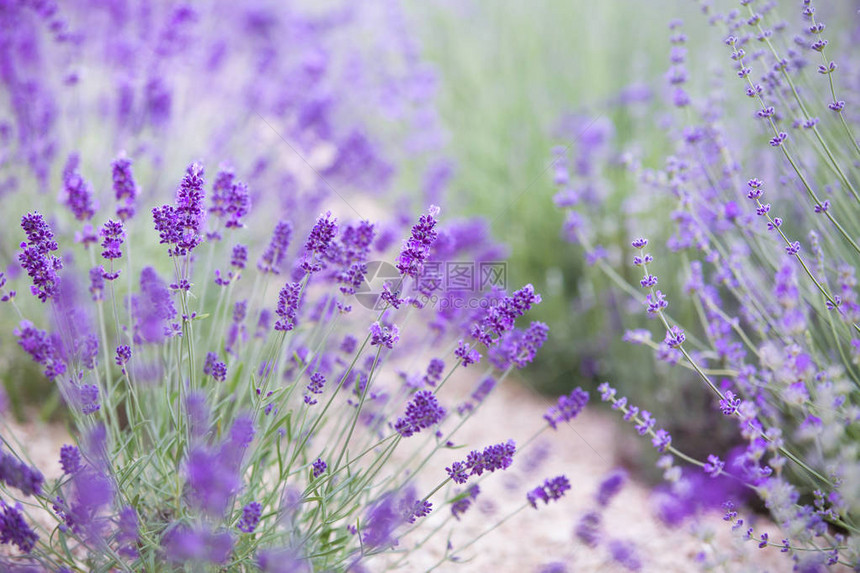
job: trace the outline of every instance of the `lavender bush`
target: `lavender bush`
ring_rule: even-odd
[[[658,402],[642,394],[630,399],[605,382],[599,389],[601,398],[619,412],[660,454],[658,465],[668,483],[660,508],[668,522],[679,523],[714,502],[724,504],[725,520],[755,547],[780,547],[801,571],[819,571],[836,564],[859,567],[858,514],[860,463],[856,446],[858,381],[857,368],[860,345],[856,283],[858,186],[860,182],[860,147],[857,137],[856,97],[860,64],[852,47],[857,41],[856,15],[845,5],[822,6],[823,17],[809,0],[792,5],[744,0],[733,10],[702,2],[702,12],[713,27],[712,42],[722,41],[721,72],[709,70],[699,45],[689,45],[681,21],[672,21],[667,100],[675,110],[661,122],[675,144],[672,153],[651,169],[632,147],[618,154],[637,187],[617,224],[601,219],[600,207],[585,193],[594,181],[568,173],[566,148],[559,148],[556,180],[563,185],[555,201],[567,211],[564,233],[584,250],[589,262],[635,300],[657,326],[627,331],[625,341],[651,348],[658,362],[691,371],[726,425],[734,427],[740,448],[715,440],[703,456],[685,454],[684,434],[671,435],[648,410]],[[779,537],[755,527],[748,504],[756,497],[780,528]],[[607,229],[625,232],[632,242],[622,251],[606,247]],[[638,284],[627,282],[621,262],[632,264]],[[705,567],[718,566],[719,556],[702,556]],[[657,243],[638,236],[661,237],[668,228],[669,237]],[[672,425],[672,416],[664,406],[661,421]],[[593,177],[599,180],[611,166],[606,164]],[[840,17],[854,29],[841,30]]]

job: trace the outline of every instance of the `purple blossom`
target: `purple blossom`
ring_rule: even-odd
[[[643,436],[656,425],[656,421],[647,410],[642,410],[640,414],[640,421],[635,424],[635,428],[640,436]]]
[[[204,213],[203,201],[205,194],[204,190],[203,167],[197,163],[192,163],[188,168],[181,184],[176,193],[175,206],[167,205],[152,210],[155,227],[160,237],[160,243],[170,245],[168,251],[171,256],[185,256],[201,242],[201,229]]]
[[[554,478],[546,479],[543,484],[528,492],[527,497],[528,502],[533,508],[537,509],[537,504],[538,500],[542,500],[546,505],[551,501],[560,499],[567,490],[571,487],[569,481],[563,474]]]
[[[426,214],[422,215],[417,223],[412,228],[410,237],[405,242],[397,259],[396,266],[402,276],[410,276],[417,281],[422,274],[425,262],[430,254],[430,250],[438,235],[436,228],[438,222],[436,218],[440,211],[439,207],[431,206]]]
[[[83,467],[79,450],[76,446],[66,444],[61,447],[60,452],[60,463],[64,474],[73,474],[78,471]]]
[[[42,474],[34,467],[28,465],[10,453],[0,452],[0,482],[5,483],[9,487],[14,487],[18,489],[25,495],[41,495],[44,478]]]
[[[639,557],[633,542],[614,539],[609,542],[608,547],[610,554],[615,562],[630,571],[640,571],[642,567],[641,559]]]
[[[288,283],[280,290],[276,313],[279,318],[274,325],[275,330],[285,332],[290,331],[295,327],[302,288],[300,283]]]
[[[416,500],[408,511],[407,514],[406,519],[408,523],[414,523],[419,518],[427,516],[432,510],[432,503],[426,500]]]
[[[233,171],[227,168],[222,168],[217,174],[215,179],[209,212],[224,220],[226,228],[239,228],[243,226],[241,218],[248,214],[251,206],[250,195],[246,184],[236,180]]]
[[[104,249],[102,253],[102,257],[109,260],[121,258],[122,254],[120,248],[126,236],[122,223],[110,220],[104,224],[99,233],[103,240],[102,245]]]
[[[683,330],[676,325],[670,328],[667,332],[664,341],[669,347],[673,348],[677,348],[681,346],[685,340],[685,334]]]
[[[486,447],[482,451],[472,450],[464,462],[454,462],[451,467],[446,469],[450,479],[459,484],[465,483],[470,475],[480,476],[485,471],[490,472],[507,469],[511,464],[517,447],[512,439],[506,442]]]
[[[326,212],[324,215],[320,215],[310,233],[304,247],[306,253],[303,261],[301,267],[305,272],[310,273],[316,272],[325,267],[325,256],[331,246],[334,239],[337,233],[337,228],[336,219],[332,219],[331,212]]]
[[[646,304],[649,315],[657,315],[669,305],[660,289],[653,294],[646,295]]]
[[[312,474],[314,479],[318,478],[321,475],[327,470],[327,464],[319,457],[312,465]]]
[[[90,415],[100,410],[98,385],[90,384],[82,384],[77,387],[78,400],[81,410],[84,415]]]
[[[470,507],[481,491],[477,484],[473,484],[464,492],[456,496],[452,502],[451,507],[451,514],[458,520],[460,519],[460,515],[464,514]]]
[[[391,349],[399,340],[399,330],[396,325],[387,326],[382,325],[378,322],[374,322],[370,327],[371,339],[371,346],[382,346]]]
[[[725,392],[725,399],[720,399],[719,404],[723,414],[728,416],[736,413],[741,403],[740,397],[736,397],[732,391],[729,390]]]
[[[531,284],[527,284],[511,296],[502,298],[497,305],[490,306],[480,324],[473,325],[471,332],[472,337],[487,346],[493,345],[502,334],[513,329],[516,319],[526,313],[532,306],[541,302],[541,296],[535,293],[534,288]]]
[[[437,424],[444,418],[446,411],[439,403],[432,391],[422,390],[415,393],[412,400],[407,406],[404,418],[399,418],[394,426],[395,430],[403,437],[409,437],[423,429],[425,429]]]
[[[92,188],[89,183],[85,181],[78,171],[79,162],[79,158],[77,154],[71,154],[68,159],[63,171],[63,187],[66,199],[66,203],[78,221],[86,221],[92,218],[95,213],[96,208],[93,199],[93,195]]]
[[[17,504],[13,507],[0,500],[0,543],[5,544],[11,543],[15,545],[24,553],[30,553],[38,540],[38,536],[26,522],[20,510],[21,506]]]
[[[707,461],[704,465],[703,469],[710,477],[715,478],[721,474],[725,464],[720,458],[712,454],[708,456]]]
[[[315,372],[310,376],[311,380],[306,389],[313,394],[322,394],[326,380],[325,376],[320,372]],[[318,401],[305,394],[304,399],[305,403],[309,405],[314,405]]]
[[[259,523],[261,517],[262,507],[260,503],[256,502],[252,502],[244,506],[242,516],[237,524],[238,529],[246,533],[253,533]]]
[[[397,528],[406,521],[403,511],[399,508],[400,504],[394,493],[386,493],[378,501],[371,505],[367,513],[362,531],[362,543],[369,548],[385,548],[397,543],[394,533]]]
[[[589,399],[589,394],[578,386],[571,391],[569,395],[563,395],[559,397],[556,405],[549,408],[543,417],[553,429],[557,429],[557,424],[561,422],[567,422],[579,415],[586,405]]]
[[[462,339],[458,341],[458,346],[454,353],[456,357],[460,359],[461,365],[465,368],[472,364],[479,362],[481,358],[481,354],[468,343],[465,343]]]
[[[574,535],[580,540],[588,546],[593,548],[597,546],[601,535],[602,516],[593,510],[581,516],[574,530]]]
[[[130,360],[132,352],[130,346],[126,345],[121,345],[117,347],[116,352],[115,360],[116,364],[122,368],[123,373],[126,373],[125,366]]]
[[[217,355],[213,352],[209,352],[206,357],[203,370],[204,375],[212,376],[216,380],[222,382],[226,381],[227,369],[226,364],[223,362],[218,360]]]
[[[423,384],[434,387],[440,381],[445,365],[444,361],[438,358],[432,358],[429,364],[426,373],[422,379]]]
[[[611,501],[620,491],[627,480],[627,474],[622,470],[616,470],[607,475],[600,483],[597,491],[595,495],[595,500],[599,507],[607,507]]]
[[[32,294],[44,302],[56,295],[58,288],[59,277],[56,272],[63,267],[61,260],[50,253],[58,248],[53,233],[41,214],[36,212],[23,215],[21,225],[27,236],[27,241],[20,244],[22,250],[18,255],[18,261],[34,282],[31,288]]]
[[[241,270],[245,268],[247,260],[247,249],[244,245],[238,244],[233,247],[231,255],[231,266],[237,269],[237,270]]]
[[[281,269],[281,265],[285,257],[292,236],[293,228],[291,222],[282,220],[278,222],[274,230],[272,238],[269,244],[257,264],[257,268],[264,273],[280,274]]]
[[[139,193],[139,189],[134,179],[131,167],[132,163],[130,159],[124,157],[120,157],[112,162],[112,172],[113,188],[117,202],[124,202],[117,206],[116,215],[122,221],[126,221],[134,216],[136,211],[135,206],[135,200]]]
[[[141,272],[140,281],[140,295],[133,299],[133,305],[134,315],[137,320],[135,331],[136,342],[161,342],[169,332],[166,322],[174,318],[176,313],[171,294],[165,282],[160,279],[152,267],[144,267]]]
[[[167,532],[162,539],[162,545],[166,558],[171,562],[179,563],[192,562],[206,562],[216,564],[222,564],[226,562],[233,548],[233,537],[227,532],[216,533],[205,529],[192,529],[184,525],[178,525]]]
[[[46,332],[35,328],[31,322],[25,320],[20,323],[19,327],[14,330],[14,334],[18,339],[18,343],[32,358],[35,362],[45,367],[44,373],[48,379],[53,380],[66,371],[66,366],[52,339]]]
[[[116,541],[119,546],[119,553],[124,556],[134,560],[138,555],[137,547],[139,540],[139,521],[137,513],[133,507],[129,506],[126,506],[121,509],[118,517]]]
[[[666,451],[670,447],[672,439],[670,434],[666,430],[661,428],[656,431],[655,435],[652,439],[652,443],[655,448],[661,453]]]
[[[106,273],[102,265],[97,267],[93,267],[89,272],[90,284],[89,291],[92,296],[92,300],[97,302],[103,300],[103,293],[105,285],[105,275]]]

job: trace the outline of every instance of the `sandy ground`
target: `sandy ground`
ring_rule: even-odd
[[[676,529],[667,528],[653,514],[647,488],[630,481],[603,514],[604,539],[598,548],[585,547],[572,533],[580,515],[594,507],[593,496],[597,485],[607,473],[616,467],[625,428],[617,428],[609,414],[587,410],[568,425],[561,425],[557,431],[547,431],[518,454],[511,469],[485,476],[480,483],[482,491],[477,504],[458,521],[449,520],[437,536],[414,552],[397,571],[427,571],[440,561],[448,538],[455,549],[471,541],[525,502],[524,492],[540,484],[546,478],[565,473],[573,487],[560,501],[535,509],[527,507],[460,554],[461,563],[443,562],[434,571],[538,572],[548,563],[563,563],[565,568],[556,571],[617,572],[628,570],[613,561],[605,544],[610,538],[631,541],[645,572],[681,572],[701,570],[695,556],[701,552],[726,561],[720,571],[791,571],[791,563],[774,548],[759,550],[752,543],[735,539],[719,513],[706,516],[700,521],[714,539],[707,544],[686,525]],[[519,445],[525,443],[543,424],[541,418],[550,402],[521,385],[507,383],[492,393],[472,420],[461,429],[458,442],[477,448],[514,438]],[[26,446],[34,463],[50,478],[59,475],[58,447],[67,440],[64,429],[39,423],[13,427],[16,438]],[[437,482],[444,477],[444,466],[465,456],[467,449],[441,451],[422,474]],[[439,497],[435,508],[424,527],[441,522],[450,511],[449,506],[438,507]],[[394,560],[378,558],[367,563],[370,570],[389,570]],[[412,547],[428,530],[424,528],[401,540],[401,548]],[[472,390],[444,387],[449,398]],[[776,539],[780,533],[772,525],[761,528]],[[548,453],[544,461],[535,463],[541,449]],[[418,483],[419,489],[434,485]]]

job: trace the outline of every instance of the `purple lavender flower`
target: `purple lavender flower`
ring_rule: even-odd
[[[89,291],[92,296],[92,300],[97,302],[103,300],[103,293],[105,285],[105,275],[106,273],[102,265],[97,267],[93,267],[89,272],[90,284]]]
[[[256,502],[252,502],[243,507],[242,516],[237,524],[238,529],[246,533],[253,533],[259,523],[261,517],[262,507],[260,503]]]
[[[133,217],[136,211],[135,206],[135,201],[139,192],[139,189],[134,179],[131,167],[133,161],[123,156],[121,156],[112,162],[112,173],[113,187],[117,203],[122,202],[122,204],[118,204],[116,212],[117,216],[121,221],[125,221]]]
[[[53,380],[66,371],[66,366],[59,352],[50,336],[44,331],[35,328],[31,322],[25,320],[20,323],[19,327],[14,330],[14,334],[18,339],[18,343],[32,358],[35,362],[45,367],[44,373],[48,379]]]
[[[728,416],[736,413],[741,403],[740,397],[736,397],[734,393],[730,390],[725,392],[725,399],[720,399],[719,404],[723,414]]]
[[[332,219],[331,212],[326,212],[324,215],[320,215],[309,235],[304,247],[306,253],[303,261],[300,266],[306,273],[314,273],[325,267],[325,257],[337,233],[337,228],[336,219]]]
[[[22,250],[18,255],[18,261],[34,282],[31,288],[32,294],[44,302],[56,295],[58,288],[59,277],[56,272],[63,267],[61,259],[49,253],[57,250],[58,246],[53,237],[53,233],[40,213],[35,212],[23,216],[21,225],[27,236],[27,241],[20,244]]]
[[[404,418],[399,418],[394,426],[395,430],[403,437],[409,437],[423,429],[425,429],[439,423],[446,414],[446,410],[439,403],[432,391],[422,390],[415,393],[412,400],[407,406]]]
[[[137,547],[139,540],[139,519],[137,513],[133,507],[129,506],[125,506],[119,512],[118,517],[116,541],[119,546],[119,553],[124,556],[130,559],[135,559],[138,555]]]
[[[188,484],[193,505],[209,515],[218,516],[223,515],[233,494],[238,490],[241,482],[235,471],[220,452],[197,449],[191,452],[188,459],[187,466]]]
[[[146,267],[141,270],[140,283],[140,296],[133,298],[133,309],[137,322],[135,330],[136,342],[161,342],[168,332],[166,322],[172,319],[177,315],[172,299],[171,294],[165,282],[160,279],[152,267]]]
[[[703,467],[704,472],[708,474],[710,477],[715,478],[721,474],[725,464],[720,458],[712,454],[708,456],[707,461]]]
[[[477,484],[473,484],[462,493],[457,495],[452,501],[451,510],[452,515],[458,520],[460,519],[460,515],[464,514],[471,506],[473,501],[476,499],[480,492],[480,488]]]
[[[109,260],[121,258],[122,254],[120,248],[126,236],[122,223],[110,220],[105,223],[99,233],[103,239],[102,246],[104,250],[102,253],[102,257]]]
[[[434,387],[439,381],[444,370],[445,365],[444,361],[438,358],[432,358],[429,364],[426,373],[422,379],[423,384]]]
[[[222,382],[226,381],[227,369],[226,364],[223,362],[218,360],[217,355],[213,352],[209,352],[206,357],[203,370],[204,375],[211,375],[216,380]]]
[[[479,404],[483,402],[496,385],[496,380],[492,377],[485,377],[478,385],[471,395],[471,397],[475,402]]]
[[[64,473],[71,475],[78,471],[83,467],[79,450],[76,446],[66,444],[61,447],[60,454],[60,463]]]
[[[116,352],[115,361],[117,365],[121,367],[123,373],[126,374],[125,366],[129,361],[131,357],[132,352],[130,346],[126,345],[121,345],[117,347]]]
[[[67,204],[77,220],[82,221],[86,221],[92,218],[95,213],[95,206],[93,200],[92,188],[89,183],[85,181],[78,171],[79,162],[79,158],[77,154],[71,154],[68,159],[63,171],[63,186]]]
[[[291,331],[295,326],[300,301],[300,297],[302,288],[300,283],[288,283],[280,290],[276,313],[279,317],[275,325],[275,330],[284,332]]]
[[[652,443],[655,448],[661,453],[666,451],[671,445],[672,438],[668,431],[661,428],[656,431],[655,435],[652,439]]]
[[[595,495],[595,500],[600,507],[607,507],[611,501],[620,491],[627,480],[627,474],[622,470],[616,470],[607,475],[600,483],[597,491]]]
[[[485,471],[490,472],[507,469],[511,464],[517,448],[513,439],[506,442],[486,447],[483,451],[473,450],[468,454],[465,462],[455,462],[451,467],[446,469],[450,478],[456,483],[465,483],[470,475],[480,476]]]
[[[378,322],[374,322],[370,327],[371,339],[371,346],[383,346],[390,349],[399,341],[399,330],[396,325],[386,326],[387,325],[382,325]]]
[[[208,210],[223,220],[226,219],[225,228],[239,228],[243,226],[241,219],[249,212],[251,205],[250,195],[246,184],[240,181],[235,180],[235,176],[232,170],[228,168],[222,168],[217,174],[213,186],[212,205]]]
[[[414,523],[418,518],[427,516],[432,510],[432,503],[425,500],[416,500],[407,512],[406,515],[406,519],[408,523]]]
[[[311,376],[311,380],[306,389],[313,394],[322,394],[326,380],[324,375],[320,372],[314,372]],[[305,394],[304,399],[305,403],[309,405],[313,405],[317,403],[317,400]]]
[[[489,347],[493,345],[504,333],[514,328],[515,320],[521,316],[534,305],[541,302],[541,296],[535,293],[534,288],[530,283],[522,288],[509,297],[505,297],[496,305],[490,307],[480,324],[473,325],[471,332],[472,337]]]
[[[549,408],[547,412],[543,417],[553,429],[557,429],[557,424],[561,422],[567,422],[579,415],[586,405],[589,399],[589,394],[578,386],[572,390],[570,394],[560,396],[556,405]]]
[[[639,557],[634,544],[628,541],[614,539],[609,541],[608,548],[613,560],[620,565],[630,571],[640,571],[642,567],[641,559]]]
[[[315,479],[324,473],[327,469],[327,464],[319,457],[312,465],[312,474],[314,479]]]
[[[455,356],[461,360],[461,365],[465,368],[472,364],[479,362],[481,358],[481,354],[468,343],[464,343],[464,340],[459,340],[457,349],[454,351]]]
[[[185,256],[201,242],[201,229],[204,212],[203,203],[205,194],[203,188],[204,183],[202,166],[193,162],[188,168],[181,184],[176,194],[176,206],[166,205],[152,210],[155,227],[160,237],[160,243],[169,245],[168,252],[171,256]]]
[[[233,247],[231,255],[231,266],[237,269],[237,270],[241,270],[245,268],[247,260],[247,249],[244,245],[238,244]]]
[[[438,222],[436,218],[440,211],[439,207],[431,206],[426,214],[421,216],[417,224],[412,227],[411,235],[406,241],[398,257],[396,265],[402,276],[410,276],[417,281],[422,273],[424,263],[430,255],[430,249],[439,234],[435,229]]]
[[[82,384],[77,387],[78,399],[81,410],[84,415],[92,414],[100,410],[98,386],[91,384]]]
[[[38,540],[38,536],[26,522],[20,511],[21,505],[17,504],[13,507],[0,500],[0,543],[5,544],[11,543],[16,545],[23,553],[30,553]]]
[[[198,562],[206,562],[216,564],[222,564],[226,562],[233,548],[233,537],[227,532],[217,533],[203,529],[192,529],[184,525],[179,525],[167,532],[162,539],[162,545],[166,558],[173,563]]]
[[[593,548],[597,546],[601,535],[602,516],[593,510],[581,516],[574,530],[574,534],[577,538],[588,546]]]
[[[398,509],[400,504],[393,493],[386,493],[369,508],[362,532],[362,541],[365,546],[371,548],[384,548],[395,544],[394,531],[405,521],[403,512]]]
[[[286,254],[292,234],[293,228],[291,223],[287,221],[279,221],[276,226],[271,240],[260,260],[257,262],[257,267],[261,272],[266,273],[279,274],[281,265]]]
[[[569,481],[563,474],[554,478],[546,479],[544,483],[527,493],[527,500],[533,508],[537,509],[537,501],[542,500],[546,505],[551,501],[560,499],[564,494],[571,487]]]
[[[25,495],[40,495],[42,492],[42,485],[44,481],[43,475],[36,469],[19,460],[13,455],[9,453],[0,452],[0,482],[4,482],[9,487],[14,487],[18,489]]]

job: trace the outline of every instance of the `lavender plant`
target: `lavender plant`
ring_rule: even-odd
[[[647,410],[649,398],[627,399],[606,382],[599,394],[661,454],[658,465],[669,485],[668,496],[685,501],[672,507],[670,519],[677,524],[708,505],[692,501],[707,491],[720,491],[727,522],[755,548],[777,547],[791,557],[797,570],[818,571],[834,565],[860,566],[858,539],[859,460],[856,445],[858,407],[856,282],[857,190],[860,179],[856,110],[857,60],[850,48],[858,31],[827,27],[811,1],[805,0],[798,6],[742,0],[739,7],[723,11],[706,2],[701,9],[723,43],[722,69],[730,69],[727,79],[713,72],[702,91],[703,55],[688,46],[681,21],[672,21],[667,100],[676,111],[665,125],[676,144],[661,166],[650,169],[628,149],[623,162],[638,184],[638,193],[628,203],[621,226],[632,236],[671,229],[665,244],[635,238],[621,256],[637,269],[639,285],[628,283],[588,220],[600,217],[577,191],[578,180],[567,181],[556,201],[569,211],[565,232],[616,285],[643,305],[657,327],[627,332],[626,341],[652,348],[658,361],[691,371],[726,425],[734,426],[741,449],[715,442],[706,456],[688,455],[683,448],[684,434],[670,435]],[[780,530],[768,532],[755,525],[746,502],[757,497]],[[820,6],[829,23],[839,22],[841,6]],[[673,203],[671,216],[646,206]],[[724,479],[734,487],[713,487],[711,480]],[[716,567],[718,556],[703,564]],[[583,536],[592,530],[583,522]]]
[[[16,340],[60,390],[73,422],[72,441],[58,450],[59,479],[48,479],[28,461],[27,450],[7,429],[2,433],[0,542],[16,548],[0,557],[3,567],[61,571],[220,569],[241,570],[360,570],[394,552],[399,563],[446,529],[448,521],[424,527],[427,516],[450,505],[450,517],[460,518],[488,475],[509,468],[521,448],[511,439],[458,454],[457,431],[470,420],[495,385],[532,361],[548,333],[540,322],[520,330],[514,323],[542,300],[529,284],[510,295],[496,289],[481,294],[475,306],[430,304],[458,294],[442,290],[430,263],[482,247],[481,234],[455,240],[458,225],[439,225],[439,207],[431,207],[412,228],[396,258],[400,278],[384,287],[371,311],[356,305],[372,253],[379,253],[375,224],[340,222],[330,211],[318,216],[305,241],[291,244],[290,224],[277,223],[272,241],[265,249],[246,241],[252,210],[248,187],[231,171],[219,170],[209,191],[202,163],[190,163],[171,202],[145,210],[130,192],[138,181],[127,158],[112,163],[116,196],[106,207],[127,214],[107,222],[87,240],[69,241],[39,211],[24,214],[18,261],[27,274],[4,284],[4,308],[19,315]],[[489,358],[485,378],[469,401],[454,411],[450,383],[460,369],[480,362],[483,353]],[[97,209],[88,185],[77,183],[80,195],[55,217],[73,227],[105,214]],[[576,417],[589,396],[578,389],[535,423],[538,434]],[[523,494],[523,508],[559,499],[571,485],[562,474]],[[160,244],[160,254],[139,260],[139,236]],[[19,300],[38,300],[41,312],[25,319]],[[450,549],[442,560],[455,560],[478,539]],[[232,271],[218,273],[219,262],[231,261]],[[408,383],[395,372],[406,369]],[[469,483],[466,495],[455,487]]]

